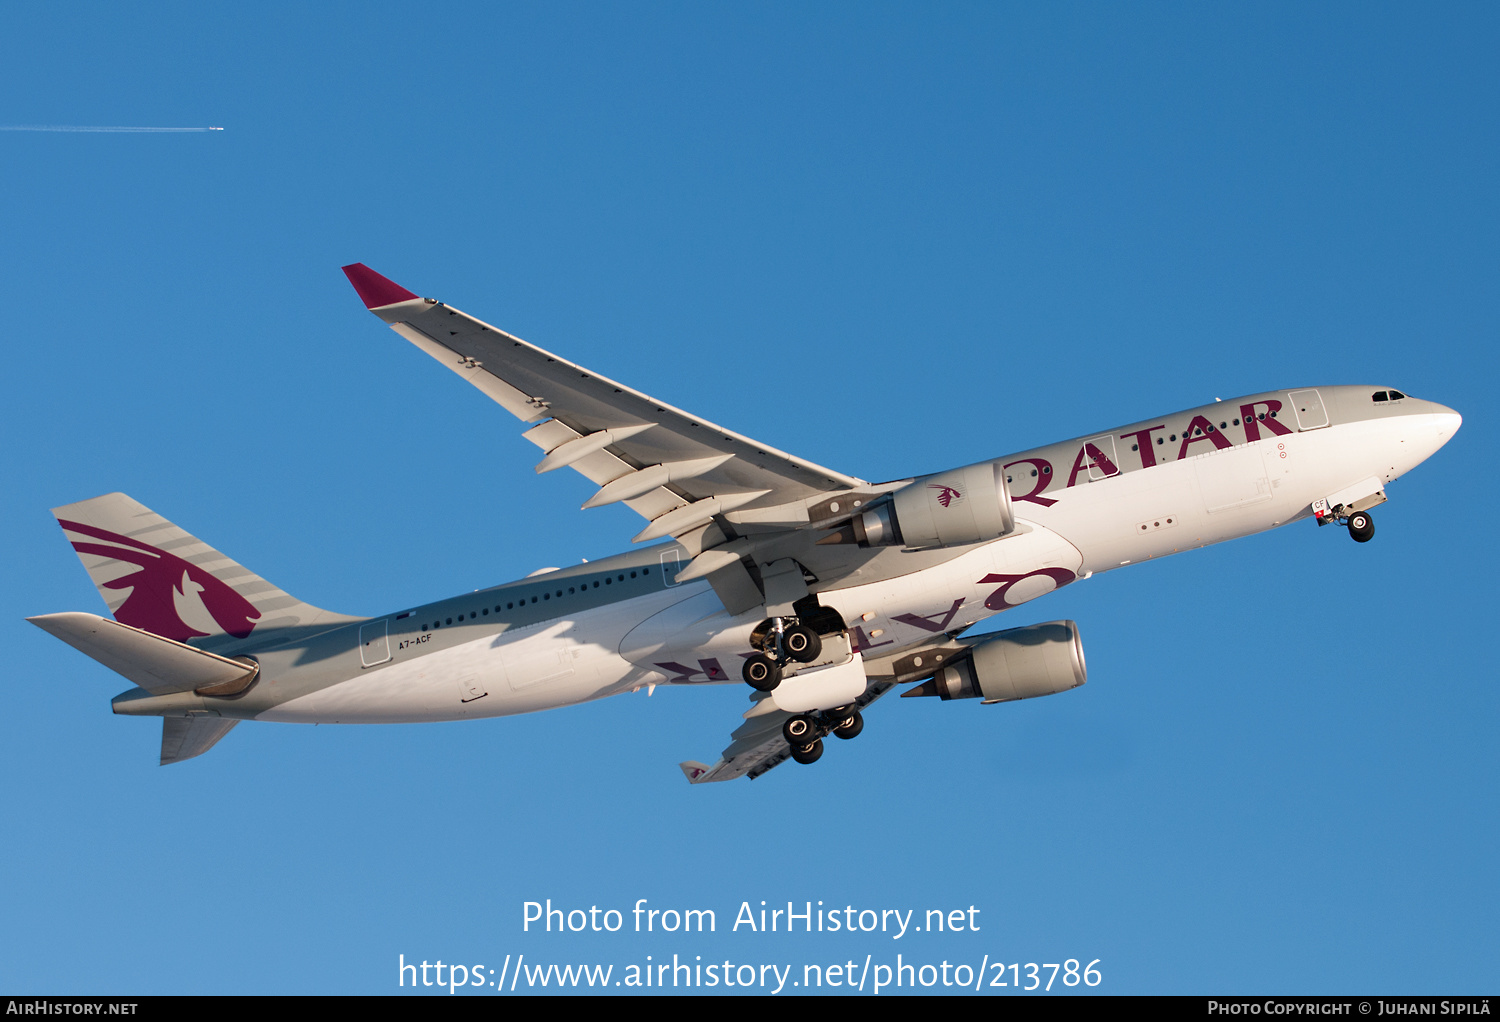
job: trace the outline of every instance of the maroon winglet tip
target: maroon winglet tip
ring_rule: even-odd
[[[373,309],[419,298],[419,296],[407,290],[361,263],[354,263],[341,268],[368,309]]]

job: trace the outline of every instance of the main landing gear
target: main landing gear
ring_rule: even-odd
[[[791,747],[792,758],[798,763],[809,764],[820,758],[823,752],[823,737],[830,734],[842,739],[853,739],[863,730],[862,716],[856,706],[850,705],[810,714],[798,714],[788,719],[783,725],[783,735]]]
[[[802,616],[771,617],[751,632],[751,643],[758,651],[745,660],[742,673],[745,681],[758,691],[771,692],[780,685],[785,670],[794,665],[815,664],[823,653],[822,633],[832,635],[840,630],[843,624],[836,613],[814,604],[810,609],[796,608]],[[863,721],[857,705],[852,704],[791,716],[783,724],[781,733],[791,748],[791,757],[799,763],[811,764],[823,756],[825,736],[832,735],[841,739],[852,739],[863,730]]]
[[[822,651],[822,640],[816,631],[792,618],[777,617],[770,620],[769,627],[759,638],[759,652],[746,659],[742,671],[743,678],[752,688],[766,692],[774,690],[780,683],[784,667],[791,663],[811,663],[817,660]]]

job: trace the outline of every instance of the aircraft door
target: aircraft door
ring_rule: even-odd
[[[1310,389],[1299,391],[1289,392],[1288,396],[1294,407],[1300,430],[1305,431],[1328,426],[1329,419],[1318,390]]]
[[[370,667],[385,663],[392,659],[389,647],[386,618],[375,622],[367,622],[360,627],[360,652],[362,667]]]
[[[678,548],[674,548],[660,554],[660,564],[664,587],[673,587],[679,584],[676,580],[677,575],[682,569]]]

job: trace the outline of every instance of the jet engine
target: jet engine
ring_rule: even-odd
[[[893,494],[892,499],[855,517],[852,521],[856,541],[863,546],[903,545],[913,549],[959,546],[998,539],[1016,528],[1009,494],[1000,464],[989,462],[919,478]]]
[[[1077,687],[1086,682],[1086,664],[1076,625],[1073,621],[1055,621],[996,633],[974,646],[966,658],[943,667],[929,681],[907,692],[903,696],[937,696],[944,700],[982,697],[986,703],[1009,701],[1056,693]]]

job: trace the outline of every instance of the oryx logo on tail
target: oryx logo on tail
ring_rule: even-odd
[[[100,584],[103,588],[129,591],[123,603],[114,612],[115,620],[180,642],[212,634],[216,628],[236,638],[247,638],[262,616],[259,610],[224,581],[183,558],[117,533],[72,521],[58,521],[65,531],[104,542],[94,543],[70,538],[75,551],[137,564],[139,570]]]

